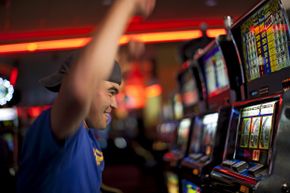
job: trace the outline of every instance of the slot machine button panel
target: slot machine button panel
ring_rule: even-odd
[[[190,154],[189,157],[195,161],[196,161],[202,157],[202,154]]]
[[[232,166],[233,170],[239,173],[243,171],[243,170],[248,168],[248,166],[247,162],[243,161],[239,161],[233,165]]]
[[[256,176],[261,172],[264,170],[264,165],[262,164],[258,164],[257,162],[257,164],[250,168],[249,168],[248,172],[250,172],[248,173],[254,176]]]
[[[222,162],[222,164],[223,166],[228,168],[232,168],[232,164],[233,165],[237,162],[234,160],[226,160]]]
[[[205,162],[209,160],[209,156],[205,155],[201,157],[199,161],[204,163]]]

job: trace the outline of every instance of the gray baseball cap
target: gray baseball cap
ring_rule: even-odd
[[[76,59],[77,58],[76,54],[72,54],[63,62],[58,71],[51,74],[39,80],[40,84],[49,90],[53,92],[59,92],[63,78],[65,74],[69,73],[69,69],[71,65]],[[120,85],[122,81],[122,75],[120,66],[117,61],[114,61],[114,65],[111,74],[107,80],[108,81],[116,83]]]

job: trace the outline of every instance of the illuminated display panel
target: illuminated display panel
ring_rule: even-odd
[[[280,70],[290,66],[289,57],[290,48],[289,43],[289,29],[283,9],[281,7],[279,0],[273,0],[268,2],[262,7],[248,18],[246,21],[241,24],[241,30],[243,57],[243,62],[245,66],[245,70],[246,78],[248,82],[253,80]]]
[[[184,110],[183,108],[181,95],[179,94],[175,94],[173,100],[173,108],[174,118],[177,119],[181,119],[183,116],[183,110]]]
[[[218,113],[215,113],[206,115],[200,120],[197,119],[196,122],[193,132],[190,147],[190,153],[200,153],[204,155],[210,156],[213,150],[213,148],[215,140],[214,141],[217,125],[218,117]],[[197,122],[199,121],[200,123]]]
[[[178,177],[177,175],[171,172],[166,172],[166,181],[168,193],[177,193],[179,192],[179,188]]]
[[[6,142],[10,151],[12,152],[13,151],[15,147],[14,148],[13,136],[12,132],[18,127],[18,118],[17,109],[15,108],[0,108],[0,132],[2,133],[2,137]]]
[[[182,100],[185,107],[189,107],[197,103],[199,99],[199,96],[197,86],[191,70],[189,69],[182,74],[181,81],[181,90]]]
[[[160,136],[162,141],[169,143],[173,143],[174,142],[174,138],[176,135],[175,136],[175,131],[177,124],[176,122],[164,122],[166,123],[162,123],[158,129],[159,131]]]
[[[9,126],[13,125],[13,126],[16,124],[12,123],[14,124],[10,123],[12,124],[9,123],[12,122],[16,120],[18,120],[18,118],[17,109],[15,108],[0,108],[0,120],[1,126]]]
[[[200,187],[199,187],[193,183],[187,180],[182,180],[182,193],[201,193],[201,191]]]
[[[271,147],[271,143],[273,132],[274,118],[275,109],[277,101],[273,101],[275,102],[270,102],[257,105],[249,106],[242,109],[241,114],[241,124],[239,129],[238,138],[238,142],[236,152],[236,159],[257,162],[262,164],[267,165],[269,150]]]
[[[8,80],[4,79],[3,80],[0,76],[0,106],[7,104],[7,102],[8,102],[12,99],[14,91],[14,89],[10,82]]]
[[[210,156],[212,152],[215,141],[215,139],[214,141],[217,125],[218,117],[218,113],[212,113],[214,114],[209,114],[204,116],[203,119],[203,134],[201,146],[203,154]]]
[[[194,128],[192,132],[191,142],[190,145],[189,150],[189,154],[194,153],[199,153],[201,148],[201,144],[202,130],[202,124],[200,119],[196,118],[195,121]]]
[[[190,130],[191,123],[191,119],[189,118],[184,118],[186,119],[182,119],[177,129],[178,129],[177,132],[177,148],[183,152],[185,152],[187,143],[188,141]]]
[[[203,66],[205,75],[206,83],[208,94],[210,96],[217,92],[218,92],[222,89],[229,88],[229,81],[227,69],[223,55],[221,49],[216,45],[210,49],[202,58]]]

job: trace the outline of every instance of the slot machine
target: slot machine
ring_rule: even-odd
[[[10,160],[9,167],[12,168],[16,166],[17,158],[17,145],[15,140],[16,131],[18,127],[18,116],[16,107],[6,107],[4,108],[0,108],[0,135],[1,141],[3,141],[7,144],[9,155],[8,159]]]
[[[163,158],[166,163],[167,161],[167,167],[165,171],[165,175],[167,187],[169,193],[174,193],[179,192],[179,183],[178,166],[180,161],[184,155],[187,150],[188,138],[190,135],[191,129],[191,125],[192,121],[191,118],[184,118],[182,119],[181,119],[179,124],[177,128],[177,135],[176,142],[174,146],[171,150],[171,151],[165,154]]]
[[[13,101],[14,88],[11,84],[5,77],[0,77],[0,176],[1,186],[2,190],[7,191],[12,190],[15,186],[15,176],[17,165],[18,148],[17,139],[18,119],[18,115],[16,107],[12,105]]]
[[[178,73],[179,93],[179,98],[182,103],[182,116],[178,115],[180,117],[176,130],[176,137],[175,142],[171,150],[164,155],[163,159],[165,163],[165,177],[167,182],[168,192],[171,193],[179,192],[180,187],[179,172],[179,166],[182,159],[186,154],[188,150],[188,142],[190,139],[192,129],[195,119],[194,115],[202,111],[206,108],[205,102],[203,100],[202,88],[198,76],[198,72],[196,67],[191,64],[187,63],[188,65],[184,66],[182,70]],[[180,107],[177,108],[180,109]]]
[[[195,57],[197,61],[197,65],[204,89],[206,92],[205,98],[207,106],[207,111],[199,114],[195,117],[195,121],[193,127],[192,135],[189,142],[189,148],[187,156],[181,161],[181,186],[182,192],[186,193],[192,190],[196,192],[210,192],[209,186],[210,186],[209,178],[211,169],[222,161],[223,150],[225,149],[225,144],[222,142],[226,139],[228,127],[231,122],[230,118],[235,113],[232,109],[230,105],[234,101],[243,99],[243,95],[240,89],[243,82],[243,77],[237,50],[231,38],[227,36],[220,36],[205,47],[203,51],[199,55]]]
[[[165,120],[167,121],[163,121],[160,125],[157,126],[158,142],[159,141],[164,144],[164,149],[169,150],[167,149],[171,149],[174,143],[174,141],[176,137],[176,135],[177,121],[171,120]]]
[[[235,114],[231,117],[232,121],[228,131],[229,135],[225,141],[226,147],[223,156],[222,163],[214,167],[210,175],[211,179],[212,192],[230,192],[234,193],[239,192],[247,193],[258,192],[289,192],[288,185],[290,179],[289,172],[289,160],[286,155],[287,150],[290,146],[289,140],[285,140],[285,136],[289,135],[289,129],[286,125],[290,124],[287,112],[287,104],[289,104],[289,90],[290,64],[289,55],[290,51],[289,40],[289,26],[287,17],[280,0],[269,0],[262,1],[235,23],[231,29],[232,35],[235,41],[240,54],[242,67],[245,75],[245,82],[244,86],[245,90],[246,100],[237,102],[233,104]]]

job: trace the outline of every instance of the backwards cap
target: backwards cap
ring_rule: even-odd
[[[58,71],[51,74],[39,80],[40,84],[49,90],[53,92],[59,92],[64,75],[68,73],[71,65],[76,59],[76,55],[74,54],[73,54],[69,56],[60,67]],[[122,81],[122,75],[120,65],[115,61],[114,60],[114,65],[111,73],[108,79],[106,80],[108,81],[116,83],[120,85]]]

